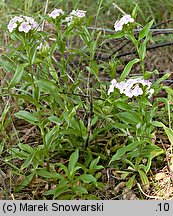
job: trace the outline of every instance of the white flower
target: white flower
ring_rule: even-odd
[[[73,20],[74,17],[72,16],[67,16],[65,19],[65,23],[66,21],[68,26],[72,24]]]
[[[65,12],[61,9],[54,9],[49,15],[48,13],[49,17],[50,17],[54,19],[55,19],[61,15],[65,14],[63,13]]]
[[[145,79],[138,78],[138,82],[142,84],[144,86],[148,86],[150,88],[152,84],[149,80],[143,80]]]
[[[123,26],[129,24],[127,23],[131,23],[135,21],[134,20],[131,16],[132,15],[124,15],[120,20],[115,22],[114,24],[114,28],[116,32],[119,31],[121,31],[123,28]]]
[[[137,96],[136,97],[143,94],[143,90],[140,88],[138,84],[134,87],[133,92],[133,96]]]
[[[72,11],[69,16],[68,15],[65,19],[65,23],[66,21],[68,26],[72,24],[75,18],[79,18],[80,19],[84,17],[85,17],[85,15],[86,11],[80,10],[72,10]]]
[[[136,126],[137,130],[138,129],[141,127],[141,123],[138,123]]]
[[[114,89],[118,83],[117,82],[114,78],[111,82],[111,84],[108,91],[108,95],[110,95],[110,93],[114,91]]]
[[[114,23],[114,27],[115,31],[121,31],[123,28],[123,23],[119,22],[121,21],[117,21]]]
[[[127,97],[132,98],[134,96],[133,91],[132,89],[127,89],[123,92]]]
[[[114,86],[116,86],[118,82],[114,79],[111,81],[111,84]]]
[[[125,15],[119,20],[124,24],[126,24],[134,22],[134,19],[130,16],[132,15]]]
[[[18,22],[20,23],[23,22],[23,18],[20,16],[16,16],[9,21],[15,23]]]
[[[23,32],[28,33],[30,30],[37,29],[37,31],[41,30],[37,27],[39,27],[39,24],[36,22],[35,22],[34,18],[26,16],[19,15],[21,16],[16,16],[12,18],[9,22],[8,26],[7,27],[10,33],[16,29],[17,31],[17,28],[19,32]]]
[[[154,89],[153,88],[149,89],[148,93],[149,93],[148,99],[149,98],[151,98],[154,92]]]
[[[118,83],[114,78],[111,82],[111,84],[108,91],[108,95],[115,90],[113,89],[116,88],[120,91],[120,94],[123,94],[130,98],[135,97],[139,97],[137,96],[143,95],[144,91],[149,95],[148,97],[150,98],[154,92],[154,89],[150,89],[151,85],[151,82],[147,80],[145,80],[141,78],[138,78],[134,79],[130,79],[123,81],[122,81]],[[142,86],[148,86],[144,90],[143,92]]]
[[[86,11],[80,10],[72,10],[72,13],[71,11],[70,15],[80,18],[85,17]]]
[[[19,29],[18,27],[19,32],[23,32],[28,33],[31,29],[31,25],[28,24],[30,23],[24,22],[20,24]]]
[[[112,85],[111,84],[108,91],[108,95],[110,95],[110,93],[114,92],[114,86]]]
[[[125,91],[127,86],[125,82],[123,81],[119,83],[117,83],[116,87],[116,89],[117,87],[122,95]]]
[[[16,29],[17,25],[17,23],[9,23],[7,27],[10,33],[15,29]]]
[[[26,16],[23,16],[25,19],[27,23],[32,24],[35,22],[34,19],[34,18]]]
[[[38,31],[42,30],[39,28],[39,24],[35,21],[34,22],[32,25],[32,29],[37,29],[37,31]]]
[[[41,50],[42,46],[43,48],[43,43],[41,41],[40,45],[37,46],[37,50]]]

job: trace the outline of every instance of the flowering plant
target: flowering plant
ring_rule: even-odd
[[[132,16],[127,14],[125,15],[119,20],[114,23],[114,28],[116,32],[119,31],[123,30],[123,28],[124,26],[134,22],[134,19],[131,17]]]
[[[40,30],[39,25],[34,19],[34,18],[26,16],[22,16],[22,15],[20,16],[16,16],[10,20],[8,25],[7,27],[10,33],[16,30],[18,30],[20,32],[28,33],[30,31],[35,30],[39,31]]]
[[[148,98],[151,98],[153,93],[154,93],[154,89],[152,88],[150,88],[152,84],[151,82],[142,78],[137,78],[135,79],[130,79],[123,81],[122,81],[118,83],[114,78],[111,82],[111,84],[108,91],[108,95],[110,95],[110,93],[114,91],[114,87],[115,88],[119,89],[121,95],[122,94],[123,94],[130,98],[139,96],[144,94],[143,88],[146,86],[147,88],[145,89],[146,93],[147,95],[148,93]]]
[[[98,183],[101,173],[95,173],[104,167],[98,165],[100,159],[106,164],[123,173],[122,176],[130,176],[127,186],[132,189],[135,181],[139,181],[138,175],[143,184],[148,184],[147,174],[150,168],[152,159],[164,151],[152,142],[155,135],[155,125],[160,125],[153,120],[157,115],[158,101],[152,99],[158,91],[161,80],[151,84],[150,76],[156,71],[150,72],[146,71],[144,61],[146,54],[146,47],[151,37],[150,29],[154,21],[150,22],[141,29],[138,35],[134,34],[133,28],[138,25],[135,21],[137,6],[131,15],[126,14],[119,20],[114,23],[115,34],[107,36],[110,38],[117,39],[123,36],[134,44],[138,57],[128,62],[120,75],[115,74],[114,59],[107,63],[113,66],[110,83],[101,81],[100,73],[104,63],[100,64],[97,57],[97,52],[108,37],[99,30],[95,29],[91,32],[84,22],[86,11],[80,10],[72,10],[68,15],[61,9],[56,8],[43,17],[51,25],[51,31],[38,24],[34,18],[25,16],[16,16],[9,21],[7,28],[12,39],[16,41],[9,63],[16,62],[10,67],[6,67],[6,64],[1,64],[6,68],[15,72],[8,84],[8,88],[3,89],[5,95],[9,94],[19,102],[21,110],[15,113],[15,117],[22,119],[35,126],[39,131],[40,141],[32,147],[28,144],[18,143],[10,152],[10,159],[17,158],[23,161],[20,172],[29,167],[29,175],[21,182],[20,189],[27,185],[36,175],[55,181],[58,186],[44,194],[62,198],[61,194],[69,192],[76,197],[89,193],[83,186],[89,183],[91,187],[99,187]],[[130,71],[135,64],[139,64],[142,73],[138,76],[129,79]],[[68,167],[61,163],[54,163],[54,161],[61,160],[62,151],[70,155]],[[78,148],[84,157],[80,161],[85,161],[85,166],[78,163],[79,153]],[[102,145],[102,135],[109,137]],[[26,104],[34,108],[28,111]],[[75,149],[74,153],[70,153]]]
[[[61,9],[59,9],[55,8],[52,12],[48,14],[48,16],[54,19],[55,19],[60,16],[64,14],[64,11]]]
[[[154,118],[157,114],[158,102],[156,99],[153,104],[151,99],[160,86],[152,83],[147,79],[155,72],[151,72],[145,71],[145,66],[144,61],[146,54],[146,48],[147,44],[151,38],[151,34],[150,29],[154,21],[151,21],[141,29],[137,37],[134,33],[133,29],[135,25],[139,25],[135,21],[136,13],[136,7],[131,15],[124,15],[120,20],[115,22],[114,27],[116,32],[115,37],[123,36],[132,41],[136,49],[139,58],[131,60],[125,67],[120,77],[116,79],[112,79],[110,86],[109,84],[108,94],[109,98],[108,101],[114,108],[115,121],[119,120],[119,124],[114,123],[116,127],[123,132],[124,136],[127,136],[127,144],[123,145],[116,152],[112,157],[110,164],[114,163],[114,161],[121,160],[130,167],[128,171],[123,171],[127,176],[131,174],[132,175],[127,183],[127,187],[131,189],[136,181],[138,173],[143,185],[149,185],[147,174],[150,168],[152,159],[159,154],[163,154],[163,150],[153,144],[152,139],[155,135],[155,127],[153,126]],[[133,65],[138,63],[141,65],[142,76],[133,78],[127,78]],[[143,163],[144,157],[146,161]],[[123,34],[119,34],[120,31]]]
[[[66,17],[65,22],[67,22],[68,27],[69,26],[75,22],[75,21],[79,21],[80,19],[85,17],[86,11],[80,10],[71,10],[73,11],[69,14],[70,15]]]

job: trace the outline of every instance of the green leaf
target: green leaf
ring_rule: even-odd
[[[131,110],[131,114],[129,110],[129,112],[123,112],[116,114],[117,117],[124,122],[128,124],[137,125],[137,124],[142,122],[141,121],[139,114],[136,112],[132,112]]]
[[[12,39],[17,41],[21,41],[24,46],[25,44],[25,40],[23,35],[19,33],[18,33],[15,31],[10,34],[12,35],[10,35]]]
[[[149,33],[154,21],[155,20],[151,20],[148,24],[147,23],[139,33],[139,35],[138,40],[142,40],[143,38],[147,36],[148,32]]]
[[[153,84],[158,85],[159,84],[163,81],[167,79],[168,79],[171,74],[167,73],[163,75],[160,79],[156,80],[157,81]]]
[[[91,194],[86,194],[88,195],[84,195],[83,194],[82,199],[87,200],[100,200],[100,198],[95,195]]]
[[[0,155],[1,155],[4,149],[5,144],[5,140],[3,140],[0,144]]]
[[[49,121],[56,123],[57,125],[61,125],[62,121],[56,116],[51,115],[53,116],[48,117]]]
[[[76,151],[72,153],[69,159],[69,161],[68,168],[69,172],[73,171],[73,169],[74,169],[79,157],[79,150],[77,149]]]
[[[109,163],[109,164],[114,161],[117,160],[121,159],[121,158],[126,152],[126,147],[121,147],[123,148],[118,149],[115,155],[114,154],[110,162]]]
[[[38,86],[44,90],[48,91],[50,93],[58,93],[58,88],[54,82],[48,80],[44,80],[43,79],[39,80],[36,80],[34,83]]]
[[[122,101],[115,101],[114,104],[115,106],[123,110],[126,110],[127,111],[132,109],[132,106],[127,103],[128,102]]]
[[[44,191],[43,195],[54,195],[53,199],[55,199],[60,196],[60,195],[71,191],[68,187],[67,184],[69,183],[66,181],[62,181],[64,182],[60,182],[56,188],[45,192]]]
[[[11,94],[12,96],[22,99],[26,101],[28,101],[35,105],[35,106],[39,108],[40,106],[41,105],[37,102],[39,101],[36,101],[33,97],[28,94],[27,95],[21,94]]]
[[[28,154],[28,155],[25,160],[23,164],[22,162],[21,169],[21,170],[25,170],[23,169],[28,168],[33,161],[33,160],[35,157],[36,152],[35,150],[32,154]]]
[[[147,165],[145,167],[145,172],[148,173],[150,169],[152,163],[152,159],[150,158],[148,158]]]
[[[67,168],[64,164],[60,163],[56,163],[55,165],[60,167],[65,173],[68,177],[69,176],[69,172]]]
[[[65,178],[58,173],[54,172],[50,172],[43,168],[39,168],[41,169],[38,169],[35,171],[37,175],[41,176],[42,177],[47,179],[52,178],[53,178],[57,179],[62,180]]]
[[[124,35],[125,34],[121,31],[119,32],[117,32],[117,33],[106,36],[105,35],[105,39],[109,40],[112,39],[118,39],[123,37]]]
[[[9,109],[12,107],[8,105],[4,108],[4,109],[2,113],[1,112],[1,117],[0,121],[1,123],[0,124],[3,126],[4,123],[7,115],[9,111]]]
[[[143,77],[145,79],[150,79],[148,78],[155,74],[159,74],[158,70],[156,68],[155,70],[151,72],[152,71],[145,71]]]
[[[75,193],[85,194],[89,194],[88,193],[87,189],[82,186],[76,186],[71,189],[73,189]]]
[[[146,41],[143,41],[140,46],[139,49],[139,55],[141,60],[143,61],[146,55],[146,48],[147,44]]]
[[[100,157],[99,157],[95,159],[90,163],[89,169],[91,169],[91,170],[96,168],[97,166],[98,161],[99,163]]]
[[[162,123],[157,121],[153,121],[152,124],[153,126],[158,127],[164,127],[166,126]]]
[[[135,59],[131,61],[125,66],[125,67],[121,75],[119,80],[120,82],[124,80],[125,80],[125,79],[129,74],[131,70],[132,66],[140,61],[139,59]]]
[[[70,190],[67,185],[60,185],[56,188],[53,199],[55,199],[61,195],[62,194],[69,192],[71,192],[71,188]]]
[[[21,64],[17,67],[14,75],[10,83],[9,82],[9,87],[7,88],[12,88],[13,87],[19,83],[21,81],[24,70],[24,69],[28,64],[29,63],[25,63]]]
[[[21,149],[29,153],[33,153],[34,150],[35,149],[26,144],[19,143],[18,145],[20,148]]]
[[[132,12],[132,15],[130,15],[134,18],[136,18],[137,15],[139,10],[139,6],[137,2]]]
[[[141,157],[152,159],[158,156],[159,155],[166,153],[164,151],[164,150],[156,145],[152,144],[152,145],[145,146],[145,148],[143,148],[141,153]]]
[[[162,89],[163,89],[168,93],[166,94],[171,94],[169,95],[173,96],[173,89],[171,87],[167,86],[163,86]]]
[[[172,146],[173,146],[173,130],[171,128],[165,127],[164,128],[165,132],[168,137],[169,140]]]
[[[44,91],[47,93],[49,93],[54,99],[61,107],[64,107],[64,102],[63,102],[61,97],[59,93],[59,89],[54,82],[47,80],[43,80],[43,79],[41,80],[36,80],[34,83]]]
[[[137,47],[138,46],[138,42],[133,34],[128,33],[124,35],[125,37],[126,38],[131,41],[132,41],[135,46]]]
[[[31,65],[34,64],[35,59],[37,51],[37,47],[39,46],[40,42],[38,42],[34,44],[30,51],[29,56],[29,61]]]
[[[95,177],[93,175],[89,174],[84,174],[80,176],[79,179],[83,181],[85,183],[89,183],[94,182],[92,183],[97,183],[97,181]]]
[[[135,173],[128,181],[126,184],[127,187],[130,191],[132,189],[135,179],[136,175]]]
[[[126,147],[126,151],[131,151],[137,148],[137,146],[138,146],[146,142],[147,141],[136,141],[134,142],[133,142],[127,145]]]
[[[123,163],[126,163],[130,165],[133,170],[135,170],[135,165],[129,160],[125,158],[124,160],[123,158]]]
[[[127,177],[130,173],[130,172],[125,171],[121,171],[117,173],[121,173],[121,179],[126,179]]]
[[[149,181],[147,177],[147,176],[144,171],[140,170],[138,170],[140,177],[141,180],[143,185],[149,185]]]
[[[72,179],[75,175],[77,171],[78,170],[82,168],[81,166],[76,166],[71,172],[70,170],[70,174],[69,174]]]
[[[92,175],[95,171],[100,170],[105,168],[101,165],[97,165],[100,159],[100,155],[99,157],[95,159],[90,163],[89,170]]]
[[[46,144],[49,150],[49,148],[50,148],[52,143],[53,143],[56,138],[59,131],[59,126],[54,126],[50,131],[49,130],[47,134],[46,132],[45,138]]]
[[[32,124],[37,124],[39,121],[38,120],[33,114],[23,110],[20,111],[14,114],[17,118],[22,119]]]
[[[0,66],[5,70],[10,73],[13,72],[15,72],[16,68],[16,64],[15,66],[14,62],[12,62],[11,58],[10,60],[8,56],[4,55],[2,57],[1,55],[0,62]],[[7,58],[8,60],[8,61],[3,59],[3,58]]]
[[[35,174],[36,173],[31,173],[31,174],[25,177],[15,189],[15,192],[19,192],[27,186],[28,186],[28,185],[32,180]]]

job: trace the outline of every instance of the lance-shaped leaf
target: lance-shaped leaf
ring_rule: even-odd
[[[139,59],[135,59],[131,61],[125,66],[125,67],[121,75],[119,80],[120,82],[124,80],[129,74],[131,70],[132,66],[140,61]]]
[[[21,80],[23,75],[24,69],[28,64],[29,63],[24,63],[22,64],[21,64],[17,67],[14,75],[10,83],[8,88],[11,88],[18,84]]]

